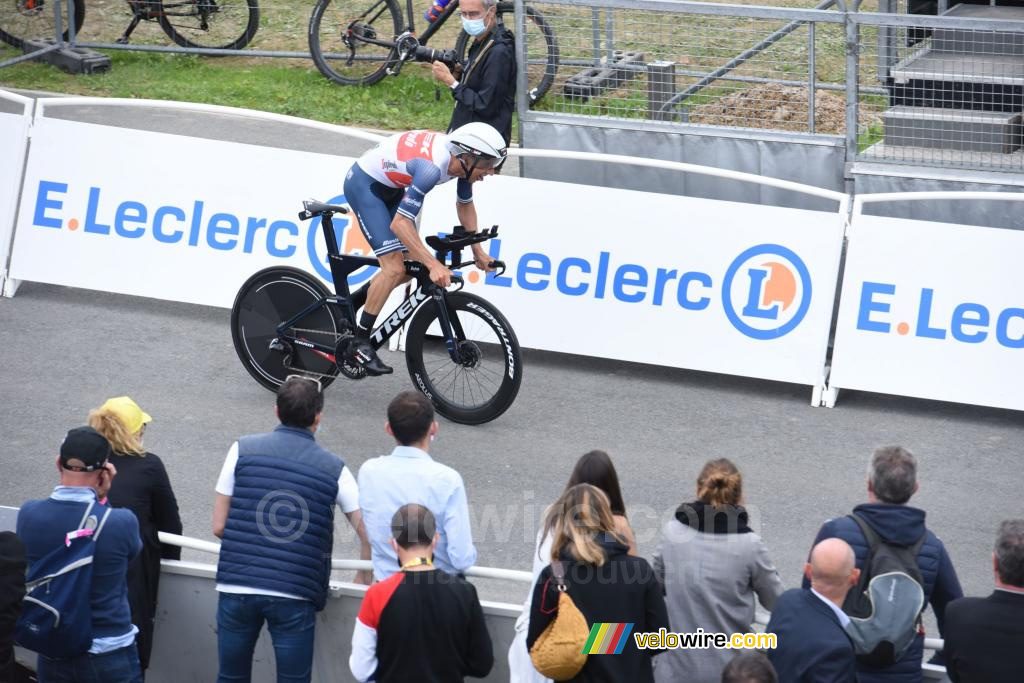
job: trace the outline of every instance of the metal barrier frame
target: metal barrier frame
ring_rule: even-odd
[[[8,276],[15,229],[17,222],[20,198],[28,150],[29,140],[36,102],[29,98],[2,90],[0,90],[0,99],[23,105],[21,143],[9,152],[8,160],[19,169],[15,172],[13,188],[2,188],[10,191],[10,206],[0,206],[0,293],[7,290],[9,281]]]

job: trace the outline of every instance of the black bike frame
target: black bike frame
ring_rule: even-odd
[[[279,325],[276,330],[279,338],[306,348],[333,362],[337,362],[335,347],[289,335],[285,332],[307,316],[324,307],[334,305],[341,309],[345,319],[354,330],[356,320],[352,294],[348,282],[348,275],[365,266],[380,266],[377,258],[342,254],[338,247],[331,212],[320,215],[322,229],[327,247],[330,268],[336,295],[322,298],[297,314]],[[448,351],[454,362],[461,362],[456,338],[465,340],[465,334],[457,317],[451,314],[448,308],[445,289],[434,284],[430,279],[428,268],[417,262],[405,261],[406,272],[416,280],[417,286],[401,304],[371,333],[370,340],[375,349],[380,348],[393,336],[428,298],[432,298],[438,310],[438,320]],[[458,275],[452,274],[452,282],[463,282]]]
[[[451,15],[459,6],[459,0],[451,0],[436,20],[430,22],[421,35],[416,37],[421,45],[426,45],[429,40],[446,22]],[[413,0],[406,0],[407,24],[404,30],[415,34]]]

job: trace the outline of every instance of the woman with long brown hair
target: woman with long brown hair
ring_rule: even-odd
[[[579,484],[568,488],[549,511],[545,526],[552,529],[550,560],[564,562],[566,591],[591,627],[596,623],[633,623],[633,632],[650,632],[669,627],[664,599],[652,567],[642,558],[630,555],[624,538],[615,531],[615,523],[608,496],[596,486]],[[611,656],[589,656],[583,668],[571,681],[581,683],[593,681],[629,681],[633,683],[653,683],[652,657],[658,652],[638,649],[633,638],[627,636],[618,654]],[[541,572],[534,588],[526,643],[528,650],[557,615],[558,592],[550,564]]]
[[[182,529],[177,502],[164,465],[160,458],[144,448],[143,441],[146,425],[153,419],[128,396],[108,399],[101,407],[90,412],[87,423],[108,439],[114,454],[111,460],[118,473],[107,496],[111,506],[131,509],[138,519],[143,549],[129,566],[127,575],[128,595],[133,623],[140,628],[136,640],[143,672],[148,666],[151,652],[159,582],[161,559],[180,559],[180,548],[161,544],[158,537],[158,531],[181,534]]]
[[[743,506],[743,481],[740,472],[730,460],[722,458],[707,462],[697,477],[696,501],[680,504],[673,518],[663,527],[661,540],[653,564],[664,585],[672,631],[690,633],[700,628],[713,633],[748,633],[755,616],[755,595],[769,611],[784,588],[762,540],[750,527],[747,510]],[[660,683],[666,683],[684,680],[695,683],[718,683],[725,667],[738,651],[724,649],[674,649],[659,658],[655,678]]]

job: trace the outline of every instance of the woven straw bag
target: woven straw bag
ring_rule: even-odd
[[[590,629],[585,618],[568,594],[564,578],[564,565],[560,562],[552,562],[552,570],[559,593],[556,616],[534,643],[530,651],[531,660],[536,670],[543,675],[556,681],[562,681],[570,679],[577,675],[586,663],[587,655],[582,650],[589,636]]]

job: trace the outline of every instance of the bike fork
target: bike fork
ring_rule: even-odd
[[[465,339],[465,334],[457,317],[450,315],[442,289],[438,288],[432,294],[438,313],[438,320],[449,354],[453,361],[458,364],[462,362],[461,355],[456,339]]]

